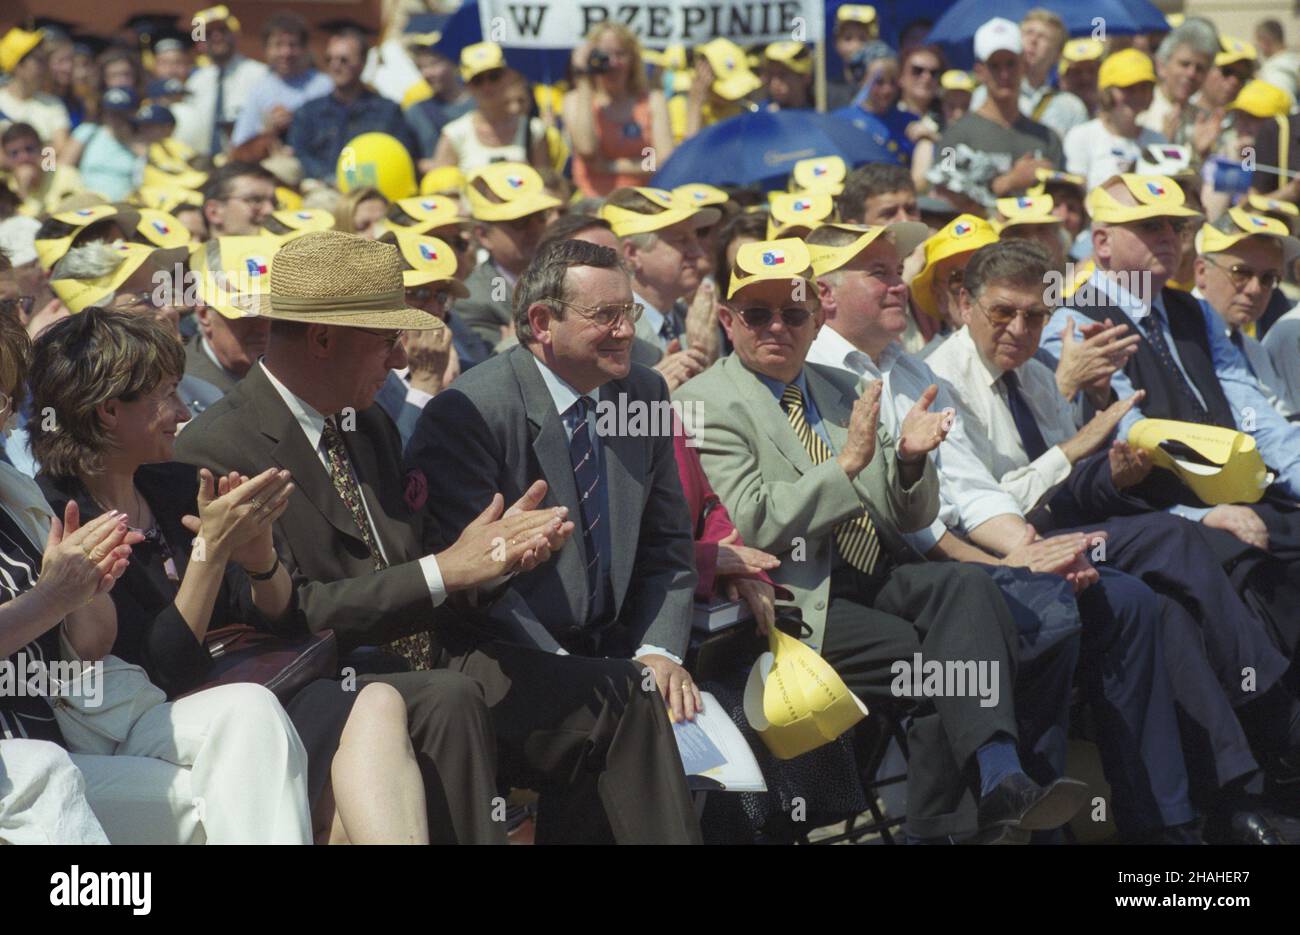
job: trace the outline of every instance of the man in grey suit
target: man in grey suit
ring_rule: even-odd
[[[881,384],[875,381],[858,397],[853,375],[804,362],[822,320],[808,248],[800,239],[782,239],[741,246],[720,318],[736,351],[678,390],[677,399],[706,406],[700,449],[702,465],[746,543],[783,558],[772,579],[792,591],[810,632],[805,640],[826,658],[854,692],[871,706],[911,715],[907,832],[913,839],[950,839],[979,832],[979,840],[1020,843],[1030,832],[1062,826],[1085,803],[1086,785],[1064,779],[1042,788],[1026,775],[1019,761],[1012,687],[1015,680],[1015,623],[997,587],[981,569],[957,564],[904,564],[911,554],[901,534],[926,528],[938,513],[938,481],[928,455],[946,436],[945,413],[928,413],[929,393],[901,421],[896,440],[879,427]],[[942,671],[985,671],[991,690],[978,699],[969,685],[917,690],[917,667],[930,672],[937,663]]]
[[[470,174],[466,187],[475,239],[489,254],[487,261],[479,263],[464,281],[470,295],[456,303],[456,312],[492,348],[513,333],[511,296],[518,279],[536,252],[550,212],[561,203],[545,192],[540,175],[530,165],[503,162],[490,164]]]
[[[427,405],[405,454],[407,467],[428,482],[426,545],[453,534],[463,517],[477,514],[496,492],[525,491],[540,478],[548,483],[547,506],[567,506],[579,528],[549,566],[512,577],[478,623],[528,645],[580,655],[636,658],[652,670],[675,715],[691,715],[699,695],[680,662],[687,648],[695,575],[692,531],[673,452],[671,420],[650,425],[643,433],[620,432],[609,413],[667,410],[667,391],[659,376],[629,360],[635,316],[628,279],[612,250],[582,241],[559,241],[543,249],[523,277],[516,295],[516,326],[523,343],[471,370]]]

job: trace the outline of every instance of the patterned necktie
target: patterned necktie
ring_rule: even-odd
[[[389,566],[379,547],[375,532],[371,525],[343,438],[335,426],[332,418],[326,418],[320,438],[329,463],[333,486],[351,514],[371,556],[374,570],[379,571]],[[384,646],[404,657],[415,671],[432,668],[432,643],[428,631],[421,631],[390,642]]]
[[[1047,451],[1048,447],[1038,427],[1034,416],[1019,388],[1018,375],[1013,371],[1006,371],[1001,378],[1006,390],[1009,409],[1025,450],[1031,462],[1036,460]]]
[[[1148,314],[1141,321],[1145,335],[1160,362],[1174,381],[1178,389],[1192,409],[1192,421],[1203,423],[1208,422],[1209,418],[1207,411],[1190,386],[1178,366],[1165,338],[1161,320],[1161,313],[1154,305]]]
[[[870,516],[864,510],[860,515],[844,521],[834,528],[836,543],[844,560],[864,574],[871,575],[875,569],[880,557],[880,544]],[[791,384],[783,391],[781,401],[794,432],[815,464],[820,464],[834,457],[831,449],[811,427],[806,419],[803,395],[797,385]]]
[[[677,321],[675,311],[671,308],[668,313],[664,316],[659,333],[666,346],[681,335],[677,325]]]
[[[583,538],[587,561],[586,573],[589,616],[593,615],[597,603],[599,580],[599,551],[597,545],[597,529],[601,521],[599,489],[600,470],[597,456],[590,433],[587,416],[594,403],[588,396],[581,396],[571,407],[573,431],[569,446],[581,512]]]

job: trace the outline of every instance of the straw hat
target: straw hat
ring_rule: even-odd
[[[402,263],[397,247],[338,231],[311,231],[285,244],[272,259],[270,293],[261,298],[259,314],[270,319],[350,327],[419,330],[439,330],[445,325],[430,313],[406,307]]]

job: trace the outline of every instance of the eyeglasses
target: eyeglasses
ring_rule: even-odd
[[[354,330],[380,337],[384,339],[387,351],[391,353],[402,339],[404,333],[399,330],[381,330],[362,328],[356,328]]]
[[[1166,225],[1170,227],[1175,235],[1181,236],[1188,228],[1188,220],[1183,218],[1157,217],[1134,222],[1130,225],[1143,235],[1155,235],[1163,232]]]
[[[556,298],[549,299],[564,307],[573,309],[583,318],[602,329],[612,330],[625,320],[634,326],[641,317],[645,307],[640,303],[614,304],[598,307],[581,305]]]
[[[738,314],[747,326],[752,329],[758,329],[766,327],[771,323],[778,310],[763,306],[754,306],[739,310]],[[812,314],[809,310],[800,306],[789,306],[779,309],[779,315],[786,328],[793,329],[801,327],[808,321]]]
[[[16,316],[21,320],[30,316],[34,307],[35,297],[30,295],[23,295],[15,297],[0,299],[0,315],[9,316]]]
[[[911,64],[909,68],[911,75],[918,77],[924,75],[936,76],[940,74],[941,68],[929,68],[915,64]]]
[[[1270,291],[1277,286],[1281,278],[1280,274],[1274,271],[1258,271],[1244,264],[1238,263],[1226,266],[1212,256],[1206,255],[1204,259],[1218,268],[1227,272],[1234,287],[1238,290],[1243,290],[1251,279],[1257,279],[1262,290]]]
[[[987,307],[976,301],[974,304],[981,309],[992,324],[997,327],[1008,327],[1018,316],[1023,316],[1027,329],[1036,330],[1043,327],[1052,314],[1050,310],[1042,307],[1026,309],[1022,309],[1007,305],[999,305],[991,307]]]
[[[162,300],[153,292],[141,292],[139,293],[125,293],[117,295],[111,304],[111,308],[120,311],[127,311],[146,307],[154,311],[160,311],[169,308],[180,308],[185,307],[180,303],[173,303]]]

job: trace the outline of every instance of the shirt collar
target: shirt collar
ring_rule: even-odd
[[[582,394],[561,378],[535,355],[530,354],[538,368],[552,400],[558,415],[562,417],[569,411]],[[594,400],[599,396],[599,389],[585,395]]]
[[[230,376],[234,380],[238,381],[239,377],[234,373],[224,366],[216,356],[211,346],[201,334],[197,336],[200,343],[200,348],[207,358],[220,370]]]
[[[661,331],[666,318],[665,314],[650,303],[640,294],[633,290],[633,301],[644,306],[643,318],[654,334],[658,335]]]
[[[751,371],[756,378],[768,388],[779,404],[788,384],[756,371]],[[806,379],[806,370],[801,369],[794,382],[801,392],[806,405],[809,397]]]
[[[306,436],[313,450],[318,450],[326,418],[309,404],[296,395],[277,379],[265,365],[262,359],[257,362],[272,385],[283,399]]]
[[[501,266],[493,259],[491,262],[493,266],[505,281],[512,291],[515,287],[517,283],[518,277],[510,273]]]
[[[861,377],[868,374],[878,379],[882,377],[897,359],[902,348],[895,341],[882,353],[879,365],[867,354],[856,347],[842,335],[828,325],[823,325],[812,345],[810,358],[815,355],[818,361],[840,369],[846,369]]]
[[[1126,289],[1121,282],[1099,269],[1094,271],[1089,281],[1093,289],[1112,302],[1136,322],[1150,315],[1152,306],[1164,312],[1162,295],[1157,292],[1152,305],[1148,305]]]
[[[988,386],[992,387],[996,385],[1005,371],[990,361],[986,360],[974,342],[968,326],[964,326],[947,340],[958,342],[970,357],[977,362],[986,375]]]

